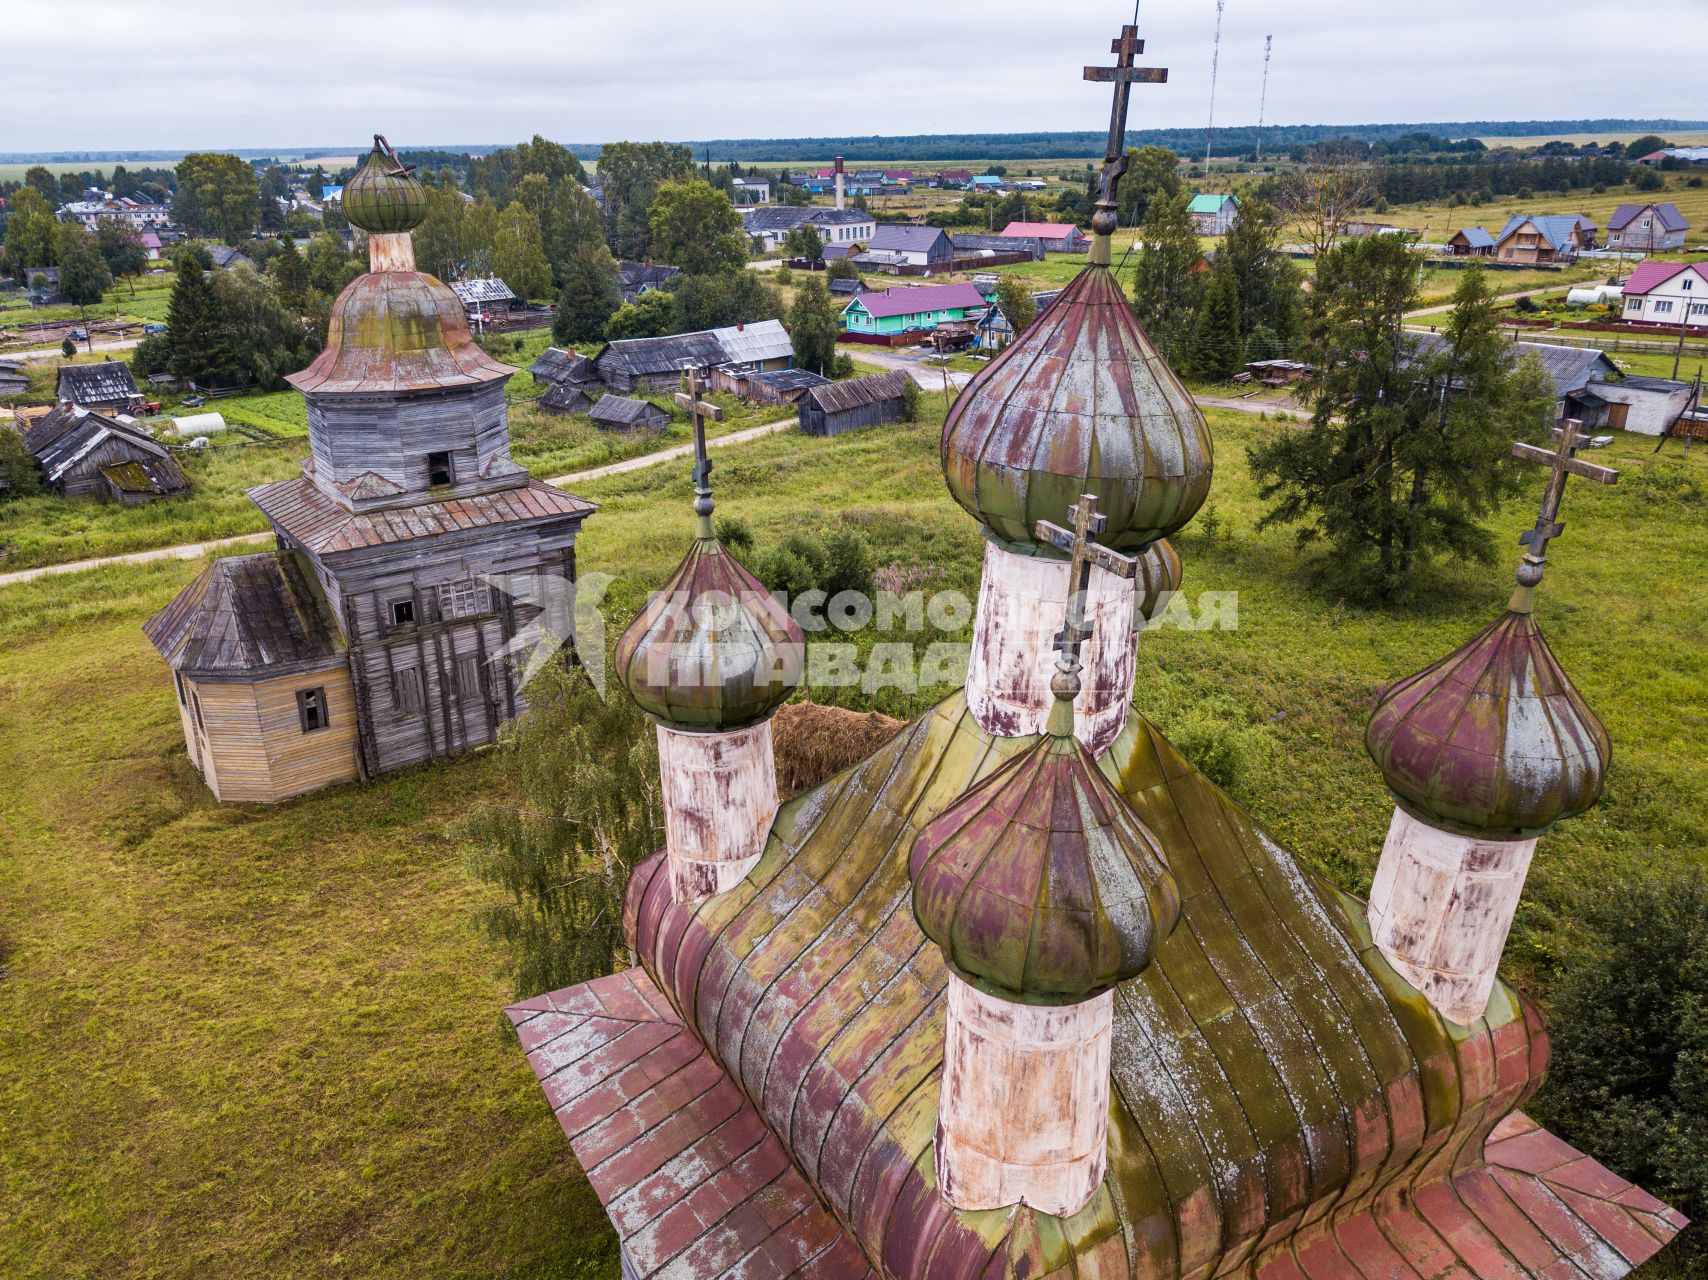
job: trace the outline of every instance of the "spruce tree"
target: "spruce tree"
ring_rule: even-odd
[[[1189,201],[1185,190],[1172,195],[1160,194],[1150,201],[1142,230],[1142,252],[1133,275],[1134,308],[1142,325],[1165,356],[1173,361],[1184,354],[1192,334],[1194,317],[1203,287],[1201,278],[1191,270],[1201,256],[1196,231],[1187,211]]]
[[[601,238],[577,248],[560,266],[562,285],[552,329],[554,341],[563,346],[602,339],[608,321],[622,304],[617,265]]]
[[[1238,283],[1230,271],[1218,270],[1213,273],[1204,304],[1199,311],[1198,320],[1186,362],[1187,371],[1195,379],[1206,382],[1226,382],[1239,372],[1243,364]]]
[[[166,324],[172,371],[179,377],[191,382],[210,383],[213,370],[216,324],[211,286],[192,254],[184,253],[177,259],[174,284],[169,304]]]
[[[828,377],[834,360],[839,323],[839,312],[825,285],[818,278],[810,277],[796,288],[794,299],[788,314],[788,327],[791,333],[796,365]]]

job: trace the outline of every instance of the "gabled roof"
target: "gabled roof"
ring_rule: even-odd
[[[57,372],[56,395],[59,400],[75,404],[98,405],[123,401],[140,396],[128,364],[109,358],[99,363],[61,365]]]
[[[590,398],[587,389],[590,384],[571,381],[551,383],[538,402],[540,407],[561,412],[578,412],[586,406]]]
[[[500,525],[570,517],[579,520],[596,509],[593,504],[537,480],[493,493],[358,513],[337,504],[304,476],[251,488],[247,495],[273,524],[287,533],[298,544],[313,554],[332,554]]]
[[[1687,272],[1694,273],[1697,278],[1708,284],[1708,268],[1700,263],[1687,263],[1656,261],[1645,261],[1637,267],[1624,287],[1624,297],[1641,296]]]
[[[661,415],[666,416],[665,411],[648,401],[608,394],[602,396],[592,407],[588,415],[594,422],[626,427],[640,425]]]
[[[780,320],[768,319],[742,325],[719,328],[709,331],[723,349],[725,361],[740,363],[759,363],[771,360],[793,358],[792,340]]]
[[[1673,202],[1647,204],[1620,203],[1607,224],[1610,231],[1624,230],[1645,210],[1652,209],[1664,229],[1670,231],[1688,230],[1690,224]]]
[[[807,369],[793,368],[787,369],[754,372],[749,376],[752,381],[762,383],[780,392],[802,391],[829,383],[831,379]]]
[[[625,260],[618,263],[619,284],[626,291],[649,287],[656,288],[681,273],[681,269],[674,266]]]
[[[331,658],[344,648],[344,640],[326,604],[317,579],[296,552],[265,552],[218,559],[162,610],[143,624],[143,631],[174,670],[209,675],[250,673],[273,667],[315,663]]]
[[[254,266],[253,260],[247,255],[234,247],[222,245],[209,245],[206,250],[215,268],[227,269],[244,264]]]
[[[597,372],[591,360],[575,351],[548,347],[527,370],[537,382],[560,383],[570,381],[594,381],[597,377]]]
[[[1069,239],[1081,235],[1078,227],[1072,224],[1065,224],[1019,221],[1011,221],[1000,234],[1004,237],[1033,237],[1046,240]]]
[[[600,368],[618,367],[631,376],[653,376],[694,366],[714,365],[732,362],[753,363],[792,356],[792,343],[780,321],[770,319],[719,329],[641,339],[625,339],[609,342],[594,361]]]
[[[1495,242],[1493,237],[1488,231],[1481,227],[1467,227],[1459,230],[1453,238],[1464,236],[1470,248],[1492,248]]]
[[[168,455],[159,458],[147,457],[101,466],[101,474],[118,493],[139,495],[152,494],[161,496],[184,491],[190,487],[189,481],[176,459]]]
[[[957,250],[973,251],[988,250],[996,252],[1019,252],[1036,253],[1042,249],[1041,239],[1036,233],[1012,234],[1007,230],[999,234],[976,233],[951,235],[951,242]],[[1010,224],[1015,226],[1032,224]]]
[[[870,241],[869,248],[876,251],[929,253],[946,240],[946,234],[942,228],[904,224],[878,224]]]
[[[466,306],[492,302],[504,303],[520,301],[504,281],[494,276],[450,283],[450,288]]]
[[[826,413],[836,413],[864,406],[897,399],[903,396],[911,375],[902,369],[836,382],[827,382],[808,391],[804,399]]]
[[[71,405],[62,405],[36,422],[25,435],[25,446],[34,455],[49,483],[57,482],[77,463],[103,444],[113,441],[121,442],[130,458],[156,460],[169,458],[167,450],[141,429],[120,423],[111,418]]]
[[[1235,196],[1225,193],[1201,193],[1193,197],[1188,207],[1188,213],[1217,214],[1229,203],[1238,203]]]
[[[1563,398],[1582,389],[1590,383],[1618,377],[1618,367],[1599,349],[1553,344],[1520,342],[1515,346],[1520,355],[1534,355],[1542,364],[1555,388],[1557,398]],[[1415,343],[1420,354],[1432,355],[1444,349],[1447,340],[1442,334],[1407,334]]]
[[[982,293],[970,282],[944,285],[891,288],[881,293],[862,293],[847,305],[852,306],[857,304],[875,318],[887,318],[940,310],[981,308],[987,305]]]
[[[1497,243],[1504,242],[1522,226],[1527,223],[1533,224],[1539,233],[1551,247],[1558,250],[1571,244],[1573,234],[1580,226],[1590,231],[1595,230],[1595,225],[1582,215],[1530,215],[1519,214],[1513,215],[1496,239]]]

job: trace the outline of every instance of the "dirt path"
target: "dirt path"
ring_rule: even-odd
[[[264,543],[273,538],[271,531],[42,566],[0,574],[0,587],[27,582],[46,576],[85,571],[109,566],[135,564],[175,559],[193,560],[225,548]],[[692,455],[693,445],[687,444],[545,480],[547,484],[561,488],[608,476],[635,471]],[[752,440],[797,426],[798,419],[760,425],[709,440],[707,448],[717,448]]]
[[[60,346],[15,350],[0,350],[0,359],[27,363],[65,359]],[[140,338],[104,339],[97,336],[94,341],[94,352],[126,350],[134,348],[144,339]],[[77,341],[78,354],[88,354],[88,343]]]
[[[1558,292],[1574,287],[1573,283],[1562,282],[1556,284],[1499,295],[1493,301],[1498,302],[1514,301],[1520,298]],[[1404,318],[1408,321],[1414,320],[1418,317],[1452,312],[1454,304],[1450,301],[1407,312]]]

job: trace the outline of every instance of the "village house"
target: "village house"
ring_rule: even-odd
[[[1651,261],[1640,264],[1624,287],[1622,320],[1629,323],[1698,327],[1708,327],[1708,265],[1701,263],[1657,262]]]
[[[1046,251],[1053,252],[1082,253],[1088,250],[1091,241],[1080,232],[1079,227],[1069,224],[1012,221],[999,233],[1003,238],[1038,239]]]
[[[618,265],[619,291],[624,303],[632,303],[642,295],[663,287],[673,278],[682,273],[678,267],[647,262],[620,261]]]
[[[1205,236],[1225,235],[1231,227],[1237,213],[1237,200],[1234,195],[1223,193],[1201,193],[1194,196],[1188,206],[1188,213],[1198,235]]]
[[[233,247],[224,245],[208,245],[205,249],[214,268],[221,270],[229,270],[242,265],[254,270],[256,264],[248,255]]]
[[[370,267],[333,302],[329,343],[309,367],[286,380],[305,397],[310,455],[297,477],[261,485],[248,493],[275,533],[276,550],[218,560],[143,627],[170,668],[190,759],[219,800],[270,801],[487,745],[528,704],[513,649],[538,617],[551,583],[574,583],[576,535],[593,505],[534,478],[512,459],[505,386],[517,370],[493,360],[473,341],[462,302],[444,283],[416,269],[410,232],[425,214],[425,192],[380,138],[344,191],[343,210],[353,226],[367,232]]]
[[[23,437],[26,450],[35,458],[47,487],[63,497],[95,496],[109,499],[134,506],[189,489],[189,482],[175,458],[144,429],[130,421],[72,404],[61,404],[34,421]]]
[[[733,364],[759,370],[783,369],[793,366],[793,343],[779,320],[771,319],[747,324],[690,333],[610,342],[591,360],[599,381],[610,390],[626,393],[639,389],[674,390],[684,368]]]
[[[642,430],[661,430],[670,423],[670,414],[651,401],[608,394],[600,397],[590,408],[587,416],[601,429],[623,431]]]
[[[521,301],[504,281],[495,276],[452,282],[449,286],[463,306],[467,318],[485,323],[507,319],[513,308],[521,305]]]
[[[1497,237],[1495,257],[1504,262],[1546,265],[1572,262],[1581,250],[1593,247],[1596,227],[1581,215],[1519,215],[1513,215]]]
[[[977,350],[984,352],[998,352],[1005,348],[1014,336],[1013,326],[1000,306],[992,304],[988,307],[984,316],[977,321],[974,345]]]
[[[1644,204],[1622,203],[1617,207],[1608,224],[1607,248],[1648,253],[1682,250],[1690,225],[1674,202]]]
[[[1006,234],[956,233],[951,235],[951,241],[958,259],[983,254],[1022,254],[1033,261],[1042,261],[1046,252],[1044,242],[1035,236],[1011,236]]]
[[[815,227],[825,245],[851,245],[870,241],[877,227],[874,216],[859,210],[821,207],[768,205],[741,210],[744,233],[761,244],[764,251],[770,252],[780,248],[790,232],[802,224]]]
[[[1463,257],[1488,257],[1494,255],[1495,243],[1493,236],[1482,227],[1468,227],[1458,230],[1447,242],[1448,251],[1454,256]]]
[[[868,243],[868,252],[892,254],[899,258],[899,264],[947,269],[954,259],[955,251],[948,234],[941,228],[903,224],[878,224]]]
[[[906,414],[906,387],[912,376],[905,371],[895,370],[838,382],[826,382],[808,389],[797,404],[802,433],[813,436],[830,436],[865,427],[900,421]]]
[[[943,322],[960,322],[981,317],[988,304],[980,291],[969,282],[934,286],[895,287],[880,293],[859,294],[842,311],[842,326],[846,336],[885,339],[933,329]]]
[[[971,182],[973,175],[970,170],[955,168],[943,169],[932,177],[929,184],[940,189],[960,189],[965,187]]]
[[[731,180],[734,202],[738,205],[767,205],[771,203],[772,194],[770,181],[743,177],[737,177]]]
[[[1642,157],[1636,162],[1647,166],[1658,167],[1670,158],[1691,166],[1708,165],[1708,146],[1666,147]]]
[[[731,393],[754,405],[794,405],[808,390],[831,381],[822,375],[802,368],[760,371],[730,365],[714,366],[711,373],[711,390]]]
[[[597,388],[583,383],[565,381],[549,385],[536,403],[541,412],[557,415],[585,414],[595,402]]]
[[[56,376],[56,399],[63,404],[74,404],[88,409],[118,414],[128,414],[139,410],[145,401],[134,380],[129,365],[109,357],[98,363],[59,365]]]
[[[1566,415],[1580,421],[1586,430],[1624,430],[1651,436],[1663,436],[1697,405],[1700,388],[1693,382],[1626,374],[1614,379],[1593,382],[1568,398]]]
[[[78,222],[91,230],[102,220],[111,220],[136,228],[157,228],[166,226],[170,220],[169,206],[127,197],[114,198],[103,194],[100,198],[67,203],[59,208],[58,215],[61,220]]]

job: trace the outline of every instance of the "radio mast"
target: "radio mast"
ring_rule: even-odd
[[[1213,51],[1209,120],[1207,128],[1205,168],[1207,177],[1210,171],[1211,155],[1213,140],[1215,99],[1219,61],[1219,51],[1223,12],[1226,0],[1217,0],[1217,15]]]
[[[1269,74],[1273,35],[1266,35],[1264,63],[1256,152],[1256,161],[1261,164],[1262,156],[1263,132],[1266,109],[1267,85]]]

